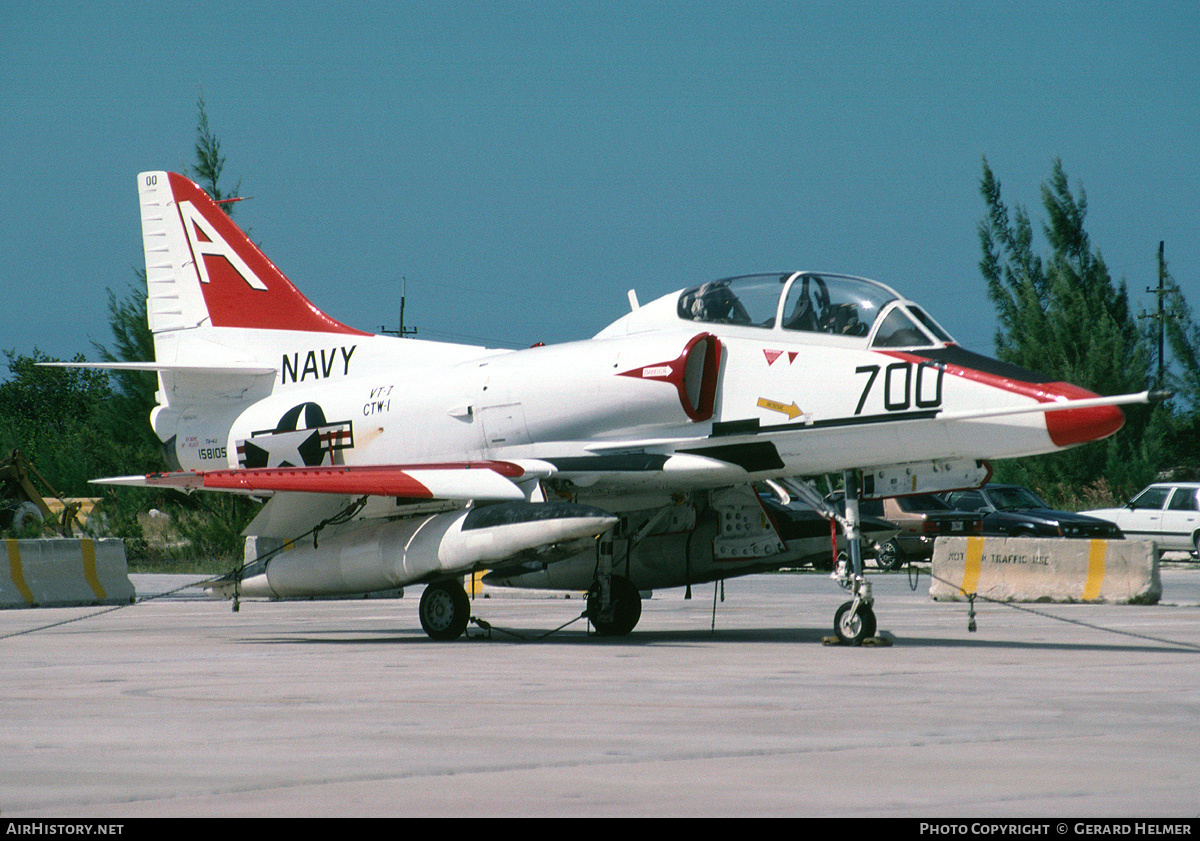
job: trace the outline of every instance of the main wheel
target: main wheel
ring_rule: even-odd
[[[865,639],[874,636],[876,631],[876,619],[871,608],[864,604],[860,603],[856,611],[852,611],[853,602],[846,602],[835,611],[834,624],[834,629],[838,638],[843,644],[858,645]]]
[[[461,585],[453,581],[438,581],[428,585],[422,595],[419,606],[419,615],[422,626],[428,636],[435,640],[446,641],[457,639],[466,629],[470,616],[470,600]]]
[[[898,569],[904,564],[905,559],[905,555],[903,550],[895,539],[891,539],[878,548],[875,559],[877,565],[880,569],[890,571]]]
[[[642,607],[640,593],[628,579],[613,575],[611,579],[611,612],[606,616],[602,615],[601,597],[599,583],[593,584],[587,598],[587,616],[599,635],[606,636],[622,636],[630,633],[640,619]]]

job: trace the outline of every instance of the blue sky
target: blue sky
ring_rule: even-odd
[[[978,269],[981,161],[987,156],[1009,205],[1024,204],[1040,224],[1040,189],[1057,157],[1089,200],[1088,230],[1116,278],[1126,278],[1139,306],[1150,307],[1160,239],[1174,276],[1200,311],[1200,52],[1200,5],[1182,2],[993,3],[719,2],[428,2],[339,4],[336,10],[299,8],[295,4],[0,2],[0,234],[11,255],[0,272],[0,349],[95,358],[91,340],[108,343],[106,288],[124,295],[142,261],[135,175],[151,168],[181,171],[191,164],[199,95],[226,156],[225,187],[242,182],[236,219],[315,304],[343,322],[368,330],[396,326],[402,278],[407,278],[406,324],[425,337],[512,347],[589,337],[627,310],[626,289],[636,288],[642,302],[693,283],[736,274],[802,268],[875,277],[919,301],[968,348],[991,353],[996,321]]]

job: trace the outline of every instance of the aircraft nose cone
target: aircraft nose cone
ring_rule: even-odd
[[[1125,419],[1123,412],[1115,406],[1102,406],[1045,413],[1047,430],[1055,446],[1064,447],[1101,439],[1114,433],[1123,426]],[[1070,399],[1081,399],[1097,397],[1093,392],[1065,383],[1056,383],[1049,387],[1057,396]]]

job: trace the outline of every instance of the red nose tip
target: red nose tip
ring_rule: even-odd
[[[1113,405],[1045,413],[1048,433],[1056,446],[1064,447],[1101,439],[1114,433],[1122,427],[1125,419],[1122,411]],[[1068,399],[1085,399],[1099,396],[1089,391],[1066,383],[1057,383],[1047,386],[1047,391],[1052,391]]]

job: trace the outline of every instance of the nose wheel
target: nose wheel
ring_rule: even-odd
[[[874,637],[876,632],[876,619],[871,607],[862,602],[848,601],[840,606],[835,613],[834,620],[834,630],[839,641],[845,645],[860,645],[864,639]]]

